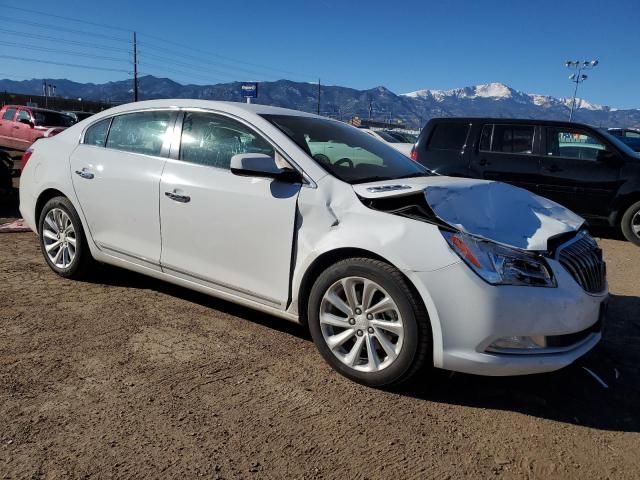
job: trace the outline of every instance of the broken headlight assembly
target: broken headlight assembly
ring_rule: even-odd
[[[476,238],[461,232],[440,231],[450,246],[469,267],[484,280],[493,285],[513,285],[524,286],[553,287],[557,286],[551,270],[544,258],[536,254],[525,252],[500,245],[496,243]]]

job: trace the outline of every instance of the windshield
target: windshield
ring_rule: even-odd
[[[399,139],[391,134],[384,131],[375,131],[375,133],[381,137],[384,140],[389,143],[402,143],[405,141]]]
[[[284,115],[262,115],[290,138],[322,167],[335,177],[352,184],[433,175],[418,163],[411,160],[396,150],[354,127],[338,121],[311,117]]]
[[[402,132],[388,131],[386,133],[391,136],[397,138],[399,142],[404,143],[416,143],[417,141],[417,136]]]
[[[33,115],[35,120],[35,124],[40,126],[55,127],[67,127],[71,126],[74,122],[74,120],[71,116],[55,112],[46,111],[40,110],[34,110]]]

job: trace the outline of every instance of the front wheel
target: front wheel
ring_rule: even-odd
[[[406,381],[422,368],[431,354],[431,330],[424,306],[401,272],[384,262],[366,258],[355,258],[341,261],[330,267],[319,276],[311,291],[308,309],[309,328],[315,343],[325,360],[342,375],[360,383],[376,387],[396,385]]]
[[[640,201],[630,206],[623,215],[621,222],[621,228],[625,238],[636,245],[640,246]]]

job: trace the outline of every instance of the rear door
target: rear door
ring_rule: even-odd
[[[540,186],[541,194],[567,207],[581,215],[597,219],[605,219],[610,211],[610,207],[619,185],[620,171],[620,163],[615,161],[616,154],[612,146],[592,131],[573,127],[545,127],[545,148],[546,154],[542,160]]]
[[[159,268],[160,252],[159,186],[170,143],[170,133],[174,127],[176,111],[155,110],[123,114],[96,122],[85,131],[83,142],[73,152],[71,158],[71,168],[73,184],[92,236],[97,245],[111,255],[151,267]]]
[[[481,129],[478,144],[470,162],[470,169],[473,177],[482,179],[506,182],[538,194],[538,186],[540,163],[539,147],[540,129],[533,124],[495,124],[484,124]]]
[[[270,179],[234,175],[230,170],[231,156],[241,153],[261,153],[273,156],[276,152],[272,145],[249,125],[223,115],[209,112],[185,112],[180,140],[176,139],[162,176],[160,188],[160,209],[162,229],[162,269],[168,273],[224,292],[283,309],[288,300],[297,199],[301,185],[281,182]]]

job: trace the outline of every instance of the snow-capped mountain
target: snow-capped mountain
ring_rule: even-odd
[[[521,92],[501,83],[491,83],[448,90],[421,90],[399,95],[392,92],[383,86],[362,90],[339,86],[321,86],[321,114],[347,120],[354,116],[368,119],[370,105],[373,119],[399,121],[411,127],[421,127],[430,118],[438,116],[476,116],[549,119],[564,120],[568,119],[571,103],[571,98],[557,98],[545,95]],[[140,99],[169,98],[191,98],[236,101],[242,101],[239,82],[209,85],[184,85],[167,78],[144,76],[139,81]],[[317,111],[317,84],[286,80],[261,83],[257,103],[279,106],[313,112]],[[131,101],[131,79],[101,84],[79,83],[64,79],[47,80],[56,84],[58,95],[62,97],[122,103]],[[617,127],[640,127],[640,109],[618,110],[614,108],[594,104],[582,99],[577,99],[574,120],[598,126]],[[38,96],[42,88],[42,78],[22,81],[0,80],[0,91]]]

